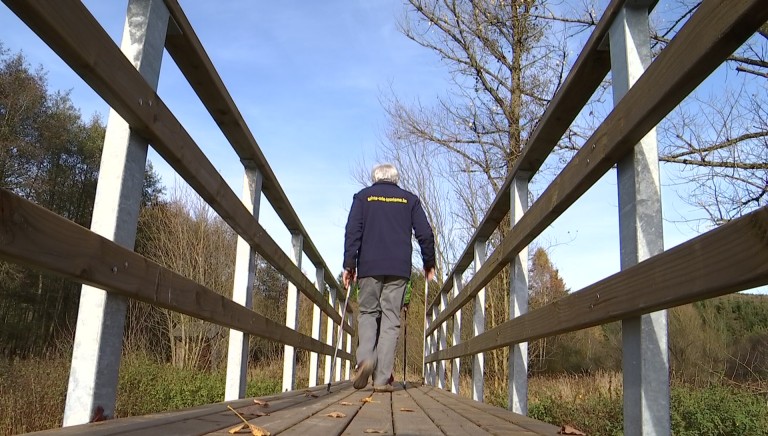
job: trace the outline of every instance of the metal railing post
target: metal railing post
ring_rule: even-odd
[[[95,418],[109,418],[114,416],[124,326],[127,303],[125,298],[85,284],[81,291],[63,424],[69,426],[86,423]],[[91,226],[91,230],[125,247],[133,249],[135,241],[148,147],[146,139],[130,131],[129,124],[114,111],[110,109],[105,136]],[[161,0],[131,0],[128,5],[121,49],[153,89],[157,87],[170,14]]]
[[[229,334],[225,396],[225,401],[244,398],[246,393],[248,357],[249,353],[249,336],[238,330],[230,329]],[[253,288],[255,272],[255,253],[247,242],[242,237],[238,236],[237,240],[234,278],[232,300],[250,309],[253,305]],[[262,175],[252,162],[245,163],[244,171],[242,200],[245,207],[253,214],[254,218],[258,220],[263,179]]]

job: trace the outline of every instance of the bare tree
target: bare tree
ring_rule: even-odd
[[[146,240],[144,250],[145,256],[178,273],[223,295],[230,294],[234,274],[235,238],[234,232],[218,217],[214,215],[206,203],[192,192],[177,189],[163,205],[145,209],[141,222]],[[204,368],[218,363],[223,354],[225,333],[222,327],[171,311],[165,311],[165,332],[168,338],[171,360],[175,366]]]

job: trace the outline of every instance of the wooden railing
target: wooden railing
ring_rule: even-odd
[[[448,373],[445,362],[451,360],[451,390],[458,392],[459,357],[474,356],[472,398],[483,401],[483,352],[510,346],[509,407],[516,412],[526,414],[527,341],[621,320],[638,340],[624,346],[625,360],[631,354],[662,363],[649,373],[648,366],[625,371],[625,434],[669,434],[669,396],[665,314],[661,318],[662,335],[647,337],[640,327],[650,312],[768,284],[768,210],[763,208],[663,253],[655,253],[633,266],[622,259],[623,271],[541,308],[527,313],[528,288],[526,267],[527,246],[613,166],[632,165],[633,151],[653,128],[768,19],[766,1],[729,1],[705,0],[665,49],[642,71],[632,71],[639,77],[623,96],[617,95],[614,109],[540,196],[528,209],[528,184],[609,71],[613,70],[614,83],[627,73],[619,59],[633,55],[620,45],[622,33],[635,26],[648,33],[647,18],[656,1],[611,1],[560,89],[555,95],[490,208],[437,295],[426,307],[425,338],[425,381],[446,389]],[[484,333],[484,291],[486,287],[507,265],[511,265],[510,296],[511,319]],[[461,309],[474,299],[473,337],[462,343],[460,337]],[[486,261],[486,242],[509,213],[512,224]],[[649,341],[660,346],[657,351],[636,348]],[[636,181],[633,188],[659,192],[659,186],[642,186]],[[453,334],[447,331],[448,321],[453,320]],[[654,220],[661,223],[660,206]],[[468,282],[462,285],[463,275],[471,276]],[[626,203],[639,208],[633,198]],[[633,227],[633,222],[622,222],[622,226]],[[659,165],[655,155],[650,167]]]
[[[311,240],[177,1],[130,0],[128,11],[141,19],[127,22],[128,39],[144,39],[143,47],[131,47],[131,41],[122,45],[137,57],[145,56],[157,45],[154,77],[133,64],[79,0],[47,1],[5,0],[5,4],[34,31],[126,121],[132,132],[151,145],[173,168],[247,244],[243,270],[234,274],[247,276],[254,250],[289,281],[287,325],[279,324],[251,310],[245,296],[238,303],[132,252],[132,239],[121,244],[68,221],[8,191],[0,190],[0,257],[44,270],[102,289],[110,295],[124,296],[287,345],[283,387],[293,388],[295,360],[292,347],[311,351],[310,387],[318,384],[318,354],[326,355],[324,383],[341,377],[339,370],[331,375],[329,362],[335,346],[343,345],[337,356],[346,362],[345,377],[349,378],[351,338],[356,332],[346,319],[344,344],[334,344],[333,326],[343,323],[337,298],[346,296]],[[245,184],[255,188],[240,200],[155,91],[162,48],[166,48],[244,164]],[[114,395],[115,385],[120,356],[119,344],[95,358],[94,370],[112,374],[103,379],[98,373],[87,383],[71,375],[65,425],[87,422],[98,406],[107,417],[114,411]],[[292,236],[293,256],[287,255],[258,222],[258,200],[262,191]],[[314,304],[312,337],[296,331],[297,289]],[[106,345],[97,343],[79,351],[76,340],[73,362],[90,359],[83,355],[103,353]],[[309,280],[301,268],[302,251],[316,268],[316,284]],[[235,375],[235,398],[242,397],[245,372],[241,366]],[[323,342],[320,336],[321,312],[329,319]],[[243,349],[241,336],[237,360],[247,359],[247,337]],[[137,173],[127,177],[143,178],[144,164],[140,162]],[[110,218],[117,222],[124,218],[115,210]],[[97,317],[95,313],[83,314],[78,318]],[[245,295],[251,291],[244,288],[234,292]],[[107,189],[106,196],[123,195]],[[73,397],[88,397],[76,404]]]

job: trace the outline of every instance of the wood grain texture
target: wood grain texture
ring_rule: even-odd
[[[461,397],[441,389],[434,389],[430,393],[442,394],[457,399],[478,410],[504,420],[535,433],[541,435],[549,435],[551,436],[559,434],[561,427],[533,419],[523,415],[518,414],[502,408],[480,402],[474,401]]]
[[[364,404],[361,400],[371,393],[370,392],[356,391],[343,398],[336,401],[330,404],[307,419],[286,430],[280,435],[291,436],[297,436],[320,435],[328,436],[341,434],[357,416]],[[338,411],[346,416],[339,418],[335,418],[327,415]]]
[[[416,386],[407,388],[407,392],[418,406],[440,430],[442,434],[450,436],[479,435],[489,435],[490,433],[460,415],[453,412],[442,404],[438,402],[432,397],[425,394],[435,388],[430,386]]]
[[[342,321],[340,315],[332,309],[323,296],[248,211],[177,119],[132,65],[81,2],[77,0],[42,1],[3,0],[5,4],[23,20],[39,36],[114,109],[128,122],[133,130],[149,140],[154,148],[215,211],[265,259],[338,324]],[[353,335],[355,330],[345,323],[344,329]]]
[[[536,433],[508,421],[487,413],[472,406],[473,401],[468,399],[464,399],[454,394],[447,393],[441,389],[433,388],[425,392],[427,396],[431,397],[453,412],[460,415],[489,433],[494,435],[517,436],[534,436]]]
[[[735,1],[711,0],[702,4],[660,55],[656,58],[574,157],[501,242],[482,267],[444,311],[437,316],[426,330],[425,335],[429,334],[468,302],[520,252],[522,248],[528,245],[638,143],[640,139],[676,106],[718,66],[768,19],[768,11],[764,0],[741,0]]]
[[[408,435],[416,436],[421,435],[429,436],[437,434],[442,434],[442,432],[423,410],[416,403],[407,390],[400,390],[392,394],[392,403],[393,425],[395,434]]]
[[[262,316],[199,284],[167,269],[113,242],[20,197],[4,189],[0,189],[0,256],[11,261],[21,263],[131,298],[281,343],[324,354],[333,354],[332,347]],[[344,359],[353,359],[349,353],[338,351]]]
[[[459,357],[606,323],[768,284],[768,210],[767,206],[695,238],[548,305],[508,321],[465,342],[427,356],[425,362]]]
[[[373,393],[371,388],[362,392],[367,395],[371,395],[372,401],[365,403],[355,417],[341,434],[358,436],[366,434],[366,430],[370,430],[383,431],[378,434],[385,434],[390,435],[394,434],[392,416],[392,393]]]

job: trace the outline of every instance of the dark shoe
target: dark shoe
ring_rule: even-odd
[[[372,373],[374,368],[373,363],[369,361],[365,361],[357,365],[352,378],[354,388],[359,390],[365,388]]]
[[[391,393],[394,389],[392,385],[390,384],[386,384],[384,385],[380,385],[374,386],[374,392]]]

